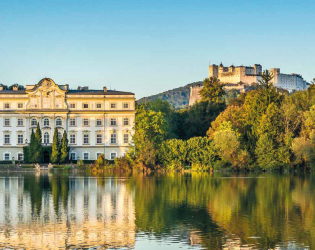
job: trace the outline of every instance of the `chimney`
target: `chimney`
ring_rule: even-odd
[[[106,92],[107,92],[107,87],[105,87],[107,86],[103,87],[103,91]]]
[[[18,87],[17,86],[13,86],[13,91],[18,91]]]

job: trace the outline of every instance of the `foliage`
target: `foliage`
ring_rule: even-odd
[[[219,79],[215,77],[211,77],[210,79],[208,78],[207,77],[204,81],[204,87],[199,91],[202,101],[207,101],[211,103],[223,103],[224,101],[223,97],[225,93],[225,92],[223,89],[223,85],[221,84]]]
[[[159,154],[159,161],[169,170],[181,170],[184,168],[187,156],[187,145],[186,141],[181,140],[177,139],[171,139],[173,140],[168,140],[163,142],[160,149]]]
[[[141,164],[147,167],[154,168],[156,161],[157,156],[157,152],[160,146],[165,139],[167,135],[167,124],[165,116],[162,112],[157,112],[150,110],[146,110],[142,104],[137,110],[136,116],[135,127],[135,133],[133,136],[133,141],[135,145],[135,153]]]
[[[25,87],[23,85],[15,84],[8,86],[9,85],[0,84],[1,87],[3,87],[3,90],[13,90],[13,87],[18,87],[18,90],[25,90]]]
[[[85,165],[84,161],[81,159],[77,161],[77,164],[79,168],[83,168]]]
[[[65,163],[68,162],[69,158],[69,151],[67,135],[66,131],[64,131],[62,139],[60,154],[60,161],[61,163]]]
[[[59,129],[55,128],[54,133],[52,147],[51,162],[54,163],[59,163],[60,161],[60,148],[58,136],[58,130]]]

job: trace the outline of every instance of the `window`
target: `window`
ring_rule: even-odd
[[[114,144],[115,144],[117,140],[115,139],[117,138],[116,134],[111,134],[111,143]]]
[[[88,109],[89,108],[89,104],[85,103],[84,105],[83,103],[83,109]]]
[[[18,144],[23,144],[24,140],[23,139],[23,135],[19,134],[18,137]]]
[[[74,118],[70,118],[70,126],[76,126],[76,119]]]
[[[89,144],[89,134],[84,134],[83,139],[83,144]]]
[[[124,109],[128,109],[129,107],[129,103],[123,103],[123,107]]]
[[[85,160],[89,160],[89,153],[84,153],[83,156],[84,161]]]
[[[47,144],[49,143],[49,134],[50,133],[46,132],[44,134],[44,143]]]
[[[18,120],[18,126],[24,126],[24,120],[20,118]]]
[[[4,121],[4,126],[10,126],[10,119],[9,118],[5,118]]]
[[[37,126],[37,121],[34,117],[31,121],[31,125],[32,127]]]
[[[10,154],[9,153],[5,153],[4,156],[4,160],[6,160],[6,161],[10,160]]]
[[[61,143],[62,139],[62,135],[59,131],[58,133],[58,139]]]
[[[70,144],[75,144],[76,142],[76,135],[74,134],[70,134]]]
[[[102,119],[97,119],[96,122],[97,127],[98,126],[102,126]]]
[[[89,119],[85,118],[84,120],[83,118],[83,126],[89,126]]]
[[[101,144],[102,142],[102,134],[97,134],[97,139],[96,137],[97,141],[97,144]]]
[[[62,126],[62,122],[61,118],[57,118],[56,121],[56,126]]]
[[[46,118],[44,120],[44,126],[49,126],[49,120],[50,119]]]
[[[111,118],[111,126],[116,126],[117,125],[116,118]]]
[[[124,143],[129,143],[129,134],[124,134]]]
[[[4,105],[4,109],[10,109],[10,104],[9,103],[5,103]]]
[[[115,152],[110,154],[111,158],[111,160],[113,160],[117,157],[117,153]]]
[[[23,155],[23,153],[18,153],[18,159],[19,161],[23,161],[24,160]]]
[[[124,118],[123,121],[123,125],[129,125],[129,118]]]
[[[97,160],[99,157],[102,153],[97,153],[96,156]]]
[[[71,103],[70,106],[71,109],[75,109],[76,108],[76,104],[75,103]]]
[[[111,109],[116,109],[116,103],[111,103],[110,106]]]
[[[23,108],[23,103],[18,103],[18,107],[19,109]]]
[[[101,109],[102,106],[101,103],[97,103],[96,106],[97,109]]]
[[[71,152],[70,155],[70,160],[76,160],[76,154],[73,152]]]
[[[10,135],[6,134],[4,137],[4,144],[10,144]]]

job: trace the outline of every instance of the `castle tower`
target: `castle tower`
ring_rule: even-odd
[[[270,72],[273,76],[273,83],[276,84],[277,84],[279,79],[278,78],[278,77],[280,73],[280,69],[278,68],[272,68],[271,67]]]
[[[257,75],[261,75],[262,73],[262,66],[259,64],[255,64],[254,67],[256,76]]]
[[[209,78],[214,77],[218,77],[218,66],[214,64],[210,66],[209,67]]]

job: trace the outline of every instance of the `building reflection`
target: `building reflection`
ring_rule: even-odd
[[[9,177],[0,178],[0,248],[25,248],[46,249],[99,247],[103,248],[132,247],[135,243],[135,216],[134,195],[128,190],[124,180],[107,178],[100,181],[96,178],[76,177],[59,177],[46,175],[13,178]]]

